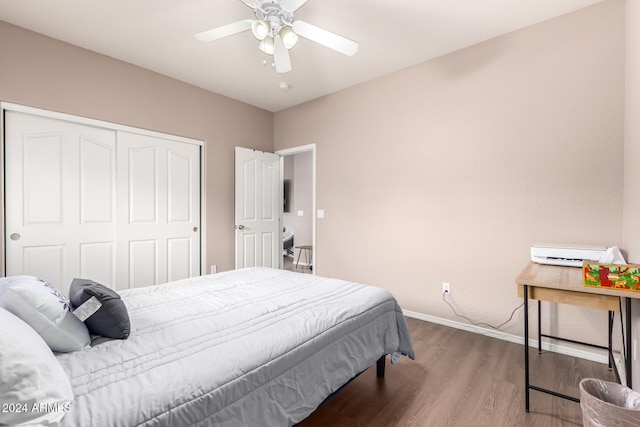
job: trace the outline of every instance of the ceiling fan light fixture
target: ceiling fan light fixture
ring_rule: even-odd
[[[340,35],[300,20],[294,20],[294,12],[309,0],[239,0],[253,10],[255,19],[245,19],[195,34],[196,39],[207,42],[251,30],[252,34],[259,42],[258,49],[266,55],[263,62],[267,62],[266,54],[271,56],[272,65],[278,73],[283,74],[292,71],[291,60],[289,50],[296,46],[299,37],[301,37],[348,56],[354,55],[358,50],[358,43]]]
[[[266,54],[271,55],[273,55],[274,51],[274,41],[273,37],[266,37],[260,42],[259,46],[259,50],[260,50]]]
[[[289,49],[293,48],[296,44],[298,40],[298,35],[293,31],[291,27],[285,26],[280,30],[279,34],[285,47]]]
[[[271,30],[270,24],[266,21],[262,20],[255,20],[251,26],[251,31],[255,38],[262,41],[268,36]]]

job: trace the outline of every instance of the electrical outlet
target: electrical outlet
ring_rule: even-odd
[[[443,282],[442,287],[442,293],[445,295],[450,295],[451,293],[451,287],[450,283],[446,282]]]
[[[215,274],[217,271],[217,266],[215,265],[211,265],[210,268],[210,274]]]

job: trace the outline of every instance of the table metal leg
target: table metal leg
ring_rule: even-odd
[[[612,334],[615,316],[615,312],[609,310],[608,315],[609,322],[608,325],[608,368],[611,372],[613,369],[613,362],[614,364],[613,357],[612,347],[613,345]]]
[[[525,363],[525,406],[526,412],[529,412],[529,395],[530,391],[529,376],[529,350],[528,345],[529,339],[528,316],[528,285],[523,285],[524,303],[524,341]]]
[[[541,302],[542,301],[538,300],[538,349],[538,354],[542,354],[542,336],[541,317]]]
[[[626,386],[632,389],[632,321],[632,309],[631,298],[625,298],[626,314],[626,333],[624,334],[626,337],[626,351],[625,364]]]
[[[528,310],[528,301],[529,303],[528,293],[529,285],[523,285],[524,301],[524,334],[525,366],[525,406],[526,412],[530,412],[530,390],[534,390],[579,403],[580,399],[571,396],[533,385],[530,382],[529,349],[529,333]],[[538,303],[538,350],[541,354],[541,340],[543,336],[546,337],[565,340],[578,343],[578,342],[557,337],[541,333],[541,301],[537,299]],[[606,347],[600,346],[602,348]]]

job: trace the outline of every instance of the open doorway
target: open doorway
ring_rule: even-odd
[[[282,268],[303,273],[311,273],[316,272],[315,257],[315,144],[276,152],[281,156],[281,162],[283,197],[283,212],[282,216],[283,234],[283,257]]]

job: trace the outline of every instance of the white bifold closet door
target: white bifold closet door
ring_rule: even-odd
[[[117,265],[117,282],[119,288],[137,287],[162,283],[200,275],[200,167],[199,146],[132,133],[118,132],[118,164]]]
[[[122,289],[156,284],[200,274],[200,157],[199,146],[14,111],[5,111],[5,221],[6,275],[28,274],[43,278],[67,294],[71,281],[77,277],[90,279],[115,289]]]

